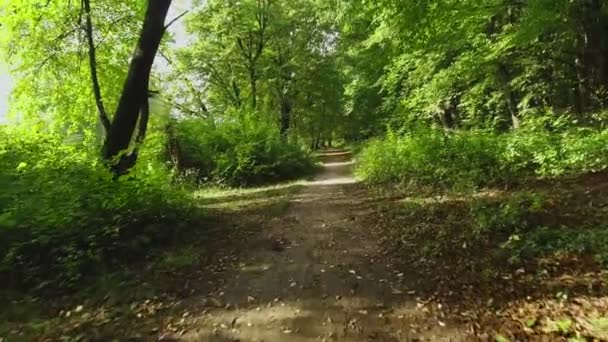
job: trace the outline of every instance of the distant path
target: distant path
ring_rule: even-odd
[[[198,320],[196,328],[180,338],[193,341],[289,342],[312,341],[464,341],[461,333],[444,322],[428,317],[418,309],[414,294],[401,287],[401,280],[408,275],[395,272],[388,267],[372,231],[360,225],[363,216],[374,215],[374,206],[364,190],[352,176],[352,162],[349,152],[341,150],[326,150],[320,156],[324,168],[301,192],[293,197],[286,212],[281,218],[268,222],[259,241],[252,241],[240,260],[238,268],[226,272],[224,277],[228,282],[214,294],[222,304],[204,311]]]

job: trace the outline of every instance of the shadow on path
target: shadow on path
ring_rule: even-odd
[[[269,243],[244,243],[249,248],[243,252],[238,265],[223,276],[224,284],[210,295],[212,301],[205,300],[204,310],[193,312],[191,318],[194,328],[180,339],[191,341],[262,341],[266,342],[331,341],[457,341],[466,340],[466,334],[455,326],[432,317],[421,307],[414,294],[403,287],[405,275],[395,271],[384,260],[384,255],[371,231],[361,224],[363,218],[374,214],[374,203],[352,176],[352,162],[348,150],[327,150],[320,157],[324,167],[315,179],[304,184],[301,190],[290,199],[289,207],[281,217],[264,223],[260,239]]]

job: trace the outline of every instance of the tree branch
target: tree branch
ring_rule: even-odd
[[[91,79],[94,94],[99,117],[101,123],[106,133],[110,130],[110,121],[105,110],[103,102],[97,73],[96,52],[93,35],[93,31],[91,15],[90,0],[82,0],[86,14],[86,24],[85,28],[87,39],[89,54],[89,59]]]
[[[176,17],[168,22],[165,26],[164,29],[166,30],[173,24],[184,16],[188,13],[189,13],[189,10],[186,10],[181,14]]]
[[[200,108],[203,112],[208,114],[209,113],[207,108],[200,96],[199,92],[197,91],[192,82],[187,76],[184,76],[183,79],[192,92]],[[169,65],[173,65],[173,61],[165,54],[164,54],[162,50],[159,49],[159,53],[161,57],[166,60]]]

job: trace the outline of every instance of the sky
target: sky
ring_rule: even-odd
[[[8,72],[9,68],[0,61],[0,122],[4,121],[8,108],[8,100],[12,87],[13,81]],[[175,42],[174,46],[179,47],[183,46],[187,44],[187,35],[185,31],[184,22],[183,18],[173,24],[168,30],[174,34]],[[177,0],[173,2],[167,17],[167,21],[171,20],[181,14],[185,11],[191,9],[192,7],[193,0]]]

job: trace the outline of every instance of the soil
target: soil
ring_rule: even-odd
[[[323,162],[321,172],[292,197],[285,213],[267,223],[258,237],[244,243],[246,247],[233,269],[227,269],[221,277],[226,281],[203,300],[205,308],[191,316],[191,327],[180,339],[188,341],[260,341],[268,342],[291,341],[467,341],[467,333],[464,327],[433,314],[417,296],[416,292],[404,287],[409,275],[396,270],[387,260],[375,234],[361,223],[372,214],[375,206],[373,198],[353,177],[351,155],[345,150],[327,150],[320,157]]]

